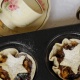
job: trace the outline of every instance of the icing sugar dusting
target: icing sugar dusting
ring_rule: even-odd
[[[65,56],[63,60],[60,64],[61,65],[67,66],[71,67],[72,71],[76,74],[77,74],[79,65],[80,65],[80,44],[78,44],[73,50],[69,50],[63,49],[64,55],[65,53]]]

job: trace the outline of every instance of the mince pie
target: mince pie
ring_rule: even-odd
[[[23,52],[19,53],[17,49],[13,48],[9,48],[7,49],[6,49],[0,52],[0,80],[33,80],[33,78],[35,74],[36,69],[36,65],[34,59],[29,55]]]
[[[54,63],[52,67],[53,70],[61,79],[66,80],[80,80],[80,40],[76,39],[69,39],[65,38],[62,42],[62,44],[58,43],[55,43],[55,44],[52,49],[49,56],[49,61],[52,61]]]

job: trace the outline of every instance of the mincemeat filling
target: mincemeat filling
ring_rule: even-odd
[[[9,76],[8,72],[3,69],[2,68],[0,65],[0,78],[4,80],[11,80]]]
[[[30,74],[25,78],[28,80],[32,79],[31,78],[31,73],[32,65],[32,61],[26,56],[25,60],[23,61],[23,65],[28,72]]]

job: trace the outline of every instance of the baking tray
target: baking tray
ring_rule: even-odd
[[[77,24],[75,25],[66,26],[54,28],[43,30],[32,32],[20,34],[10,36],[0,37],[0,51],[7,48],[15,48],[19,50],[19,52],[23,52],[22,51],[27,53],[29,54],[35,59],[37,66],[36,74],[35,75],[34,80],[61,80],[51,69],[52,62],[51,64],[48,60],[49,53],[51,49],[55,42],[61,42],[63,38],[76,38],[80,39],[80,24]]]

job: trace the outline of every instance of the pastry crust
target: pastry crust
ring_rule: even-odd
[[[70,80],[68,79],[63,79],[61,75],[60,76],[61,73],[59,67],[59,62],[57,61],[57,57],[54,55],[58,52],[57,51],[61,49],[61,48],[64,44],[68,44],[70,47],[72,45],[71,42],[78,42],[76,43],[80,44],[80,40],[76,39],[69,39],[65,38],[60,45],[60,43],[55,43],[55,45],[53,46],[51,51],[49,55],[49,61],[54,61],[54,66],[52,66],[53,71],[61,78],[64,80]],[[80,78],[76,79],[73,80],[80,80]]]

